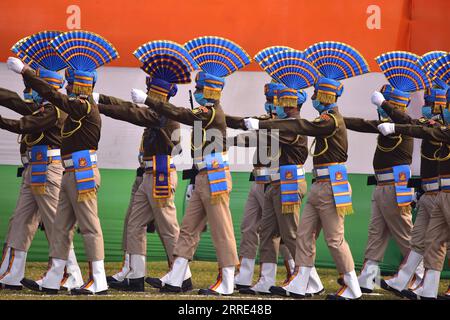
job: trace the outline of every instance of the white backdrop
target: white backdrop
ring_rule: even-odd
[[[137,167],[137,150],[143,128],[102,116],[103,121],[101,141],[99,147],[99,165],[103,168],[120,168],[131,169]],[[222,96],[222,105],[227,113],[231,115],[246,116],[263,114],[265,98],[263,92],[263,85],[271,80],[265,72],[238,72],[228,77]],[[344,115],[371,119],[377,119],[376,109],[370,102],[370,96],[373,91],[378,89],[386,82],[382,73],[372,73],[343,81],[344,92],[338,103],[340,110]],[[139,88],[145,91],[145,73],[138,68],[104,67],[99,70],[99,79],[96,85],[95,91],[129,100],[131,88]],[[376,145],[376,135],[357,133],[349,131],[349,152],[348,169],[350,173],[373,173],[372,164],[373,155]],[[20,164],[17,136],[4,130],[0,130],[0,164]],[[0,86],[21,93],[23,89],[22,78],[8,70],[5,63],[0,63]],[[230,149],[231,169],[238,171],[250,171],[252,167],[251,162],[253,150],[245,152],[241,149],[238,156],[235,148]],[[179,86],[178,94],[171,100],[175,105],[190,108],[188,90],[195,87],[191,84]],[[183,156],[175,160],[178,169],[183,169],[191,166],[189,160],[190,150],[189,136],[182,137]],[[423,103],[423,91],[414,94],[409,113],[414,117],[418,117],[421,113],[420,108]],[[317,114],[309,98],[302,109],[302,117],[308,119],[316,118]],[[413,168],[413,173],[418,175],[420,162],[420,141],[416,140],[415,145]],[[0,110],[0,115],[4,117],[18,119],[19,115],[3,107]],[[312,162],[309,156],[305,167],[310,171]],[[229,129],[229,134],[234,135],[240,131]],[[308,98],[312,95],[312,88],[307,90]],[[313,142],[311,137],[309,143]]]

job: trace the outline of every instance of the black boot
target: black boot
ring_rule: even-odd
[[[71,293],[71,295],[106,295],[108,294],[108,290],[101,291],[99,292],[95,292],[95,293],[87,289],[81,288],[75,288],[70,291]]]
[[[327,296],[325,300],[340,300],[338,301],[345,300],[359,300],[362,298],[351,299],[340,296],[336,294],[331,294],[327,295]]]
[[[7,290],[18,291],[22,290],[23,286],[21,285],[11,285],[0,283],[0,290]]]
[[[283,288],[279,286],[271,286],[269,290],[272,294],[284,297],[289,297],[290,293],[288,292]]]
[[[193,290],[193,286],[191,278],[187,278],[189,279],[184,280],[182,284],[182,291],[185,292]]]
[[[360,287],[362,293],[367,294],[373,293],[373,290],[372,289],[364,288],[365,287]]]
[[[109,285],[112,283],[120,282],[112,276],[107,276],[106,278],[108,286]]]
[[[29,279],[25,278],[21,280],[21,284],[25,287],[33,291],[39,292],[47,294],[58,294],[58,290],[57,289],[53,289],[42,287],[39,286],[36,281]]]
[[[233,294],[222,294],[213,290],[209,289],[199,289],[198,293],[199,295],[212,296],[230,296]]]
[[[147,283],[154,288],[159,289],[160,289],[164,286],[163,285],[162,281],[158,278],[147,277],[145,280],[146,284]],[[189,278],[183,281],[181,289],[182,289],[182,292],[185,292],[193,290],[193,287],[191,278]]]
[[[160,289],[160,293],[181,293],[183,288],[174,286],[167,284],[166,284],[161,288]]]
[[[145,291],[144,284],[144,277],[140,278],[134,279],[129,279],[127,278],[122,281],[118,282],[111,282],[109,285],[111,288],[122,291],[143,292]]]
[[[239,290],[243,289],[247,289],[251,287],[250,285],[245,285],[235,284],[235,289],[239,291]]]
[[[380,284],[381,288],[394,294],[399,297],[402,297],[403,299],[403,296],[400,291],[388,285],[384,279],[381,279],[381,280]]]

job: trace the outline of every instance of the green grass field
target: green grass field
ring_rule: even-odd
[[[197,295],[197,289],[201,288],[205,288],[214,283],[217,275],[217,264],[210,262],[197,262],[195,261],[190,264],[193,275],[194,290],[190,292],[177,295],[160,294],[158,290],[152,288],[146,284],[146,289],[145,293],[132,293],[122,292],[110,289],[108,296],[90,296],[86,297],[72,296],[63,292],[56,296],[50,295],[44,295],[25,289],[18,291],[0,290],[0,300],[83,300],[87,299],[92,300],[190,300],[219,299],[231,300],[229,299],[251,299],[255,300],[268,299],[283,299],[279,297],[263,296],[255,296],[241,295],[237,293],[230,297],[205,297]],[[324,299],[327,293],[334,293],[340,288],[336,281],[338,275],[336,271],[332,269],[318,269],[319,274],[326,291],[326,294],[311,299]],[[36,279],[46,270],[47,264],[39,262],[32,262],[27,264],[26,277]],[[161,277],[166,271],[167,267],[167,263],[163,262],[149,262],[147,266],[148,270],[147,275]],[[399,298],[392,294],[388,293],[381,289],[377,289],[373,294],[363,296],[363,299],[372,300],[398,300]],[[107,274],[114,274],[120,267],[121,263],[107,263],[105,265]],[[279,266],[278,270],[277,279],[278,284],[281,284],[285,277],[285,270],[283,266]],[[440,292],[447,290],[448,280],[441,281]],[[84,276],[87,274],[87,263],[79,263]],[[259,273],[259,266],[255,271],[255,282]]]

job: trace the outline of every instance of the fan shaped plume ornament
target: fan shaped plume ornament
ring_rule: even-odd
[[[193,59],[198,65],[202,71],[198,73],[196,78],[197,86],[203,89],[204,98],[216,100],[220,99],[221,92],[225,83],[225,77],[241,69],[250,63],[251,59],[244,49],[235,43],[227,39],[214,36],[206,36],[193,39],[187,42],[184,46]]]
[[[335,102],[337,97],[341,95],[343,91],[343,85],[338,81],[345,79],[361,75],[370,72],[369,65],[360,52],[351,46],[345,43],[330,41],[316,43],[312,45],[305,50],[306,59],[319,71],[322,76],[316,83],[315,87],[318,100],[322,103],[331,104]]]
[[[141,69],[149,75],[146,80],[148,93],[152,98],[162,101],[166,101],[168,96],[170,97],[176,95],[177,89],[176,84],[183,84],[191,82],[191,72],[199,68],[198,66],[183,46],[175,42],[162,40],[148,42],[136,49],[133,54],[142,64]]]
[[[269,56],[264,60],[268,67],[264,70],[274,79],[279,82],[284,84],[287,88],[280,90],[278,95],[279,105],[285,107],[294,107],[305,102],[307,97],[306,93],[301,90],[310,87],[317,81],[320,76],[318,70],[307,61],[304,54],[302,52],[295,50],[288,51],[279,51],[276,53]]]
[[[40,66],[21,50],[20,49],[21,44],[25,41],[27,37],[21,39],[12,46],[11,50],[21,61],[29,66],[34,70],[36,71]]]
[[[12,48],[18,51],[18,55],[25,59],[29,58],[39,66],[33,65],[37,75],[56,89],[58,89],[62,87],[64,83],[64,79],[58,72],[58,71],[67,67],[67,65],[55,51],[50,44],[61,32],[59,31],[42,31],[22,39]]]
[[[119,54],[111,43],[101,36],[92,32],[81,30],[74,30],[59,34],[51,43],[52,46],[59,55],[70,67],[74,71],[66,72],[66,75],[74,77],[67,80],[73,82],[73,93],[77,94],[86,95],[91,95],[97,76],[95,70],[100,67],[118,58]]]
[[[254,56],[254,60],[264,69],[263,65],[265,65],[264,63],[267,59],[268,57],[281,51],[287,51],[294,50],[293,48],[286,46],[270,46],[272,47],[268,47],[261,50]]]
[[[448,90],[450,85],[450,54],[444,54],[433,62],[428,69],[431,77],[433,78],[434,83],[438,85],[442,89]]]
[[[417,61],[417,63],[421,69],[425,71],[425,72],[429,72],[429,69],[432,64],[439,58],[445,55],[447,53],[444,51],[429,51],[431,52],[426,53],[420,57]]]
[[[392,51],[381,55],[376,58],[375,59],[381,70],[384,74],[389,83],[389,84],[383,86],[380,91],[388,101],[397,106],[403,108],[408,107],[410,100],[410,93],[432,87],[431,86],[431,82],[425,71],[421,69],[417,62],[421,58],[416,55],[405,51]]]

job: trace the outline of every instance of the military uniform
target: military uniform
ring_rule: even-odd
[[[241,239],[239,255],[240,259],[239,273],[235,276],[235,284],[238,289],[248,287],[252,284],[254,265],[261,234],[261,230],[262,214],[264,209],[265,191],[269,187],[270,181],[270,163],[263,163],[259,149],[265,145],[259,141],[260,135],[252,132],[250,137],[248,134],[241,134],[233,138],[233,145],[237,146],[250,147],[248,140],[252,135],[257,144],[257,149],[255,152],[253,161],[254,167],[249,180],[255,180],[252,184],[244,210],[244,215],[241,224]],[[287,246],[281,241],[280,233],[277,220],[276,215],[270,214],[267,218],[266,226],[273,228],[270,232],[266,232],[265,244],[269,244],[267,249],[260,248],[261,254],[261,263],[276,263],[277,251],[278,247],[284,259],[288,280],[293,270],[295,263]],[[245,129],[243,122],[244,118],[227,116],[227,125],[232,128],[239,129]],[[298,220],[296,221],[294,216],[294,222],[298,225]],[[263,118],[268,119],[268,116],[258,117]],[[270,146],[266,152],[270,152]],[[271,139],[267,135],[266,139]],[[269,158],[270,154],[265,156]],[[292,147],[297,144],[293,143]]]
[[[50,253],[52,264],[45,276],[42,283],[43,288],[54,290],[59,290],[59,282],[63,275],[61,266],[63,266],[68,258],[73,236],[73,227],[77,221],[84,242],[86,255],[91,267],[94,262],[98,268],[98,273],[90,275],[88,282],[82,288],[94,292],[101,292],[107,290],[106,279],[103,266],[104,254],[103,236],[97,211],[97,191],[100,185],[100,174],[96,164],[97,160],[95,152],[98,148],[98,143],[100,136],[101,120],[97,105],[91,100],[72,98],[58,92],[41,79],[37,78],[32,70],[28,69],[23,72],[24,79],[28,85],[38,92],[40,96],[49,101],[68,114],[61,131],[62,135],[61,154],[64,162],[65,172],[62,179],[58,207],[53,229],[53,235]],[[90,159],[79,159],[79,167],[88,167],[90,162],[93,173],[93,178],[95,182],[95,190],[84,199],[79,198],[72,154],[83,150],[90,150]]]
[[[152,110],[134,105],[128,106],[124,104],[116,105],[107,105],[99,104],[99,109],[102,114],[116,119],[123,120],[138,125],[147,127],[147,134],[143,136],[144,162],[147,169],[142,182],[134,195],[132,207],[126,223],[126,251],[130,258],[130,273],[126,274],[125,279],[135,279],[134,283],[138,281],[142,282],[142,289],[144,284],[146,247],[146,226],[150,221],[155,220],[158,227],[158,233],[171,263],[173,258],[173,249],[178,237],[179,231],[174,200],[174,194],[177,184],[177,174],[171,157],[173,149],[179,140],[172,140],[174,131],[179,129],[179,122],[159,116]],[[171,196],[162,203],[155,195],[153,191],[155,187],[154,180],[158,179],[158,173],[152,170],[157,166],[153,162],[156,156],[167,155],[168,159],[172,163],[170,171],[170,179]]]
[[[450,194],[449,189],[450,183],[448,178],[450,175],[450,161],[448,161],[450,153],[450,130],[446,125],[438,128],[432,128],[424,126],[395,124],[395,133],[407,135],[417,138],[445,143],[445,147],[440,149],[439,158],[448,160],[439,162],[439,179],[441,188],[435,200],[435,206],[432,210],[425,238],[425,246],[424,261],[425,273],[421,285],[413,290],[405,290],[401,293],[409,298],[434,299],[437,297],[440,275],[445,259],[445,248],[447,243],[450,239]]]
[[[5,271],[0,277],[0,283],[11,288],[21,288],[21,281],[24,275],[26,255],[40,220],[42,219],[49,245],[52,240],[52,229],[58,201],[63,168],[61,164],[60,150],[61,138],[60,129],[66,116],[57,109],[53,104],[47,103],[32,107],[10,91],[2,90],[2,97],[5,101],[5,105],[24,115],[20,120],[11,120],[0,117],[0,128],[23,135],[22,143],[26,146],[25,155],[32,164],[23,173],[23,181],[16,209],[9,228],[8,244],[10,257],[14,257]],[[60,285],[66,286],[70,289],[77,285],[81,285],[81,275],[72,246],[71,251],[71,259],[65,271],[69,272]],[[45,182],[38,184],[33,178],[37,175],[45,175]],[[44,171],[38,171],[39,165],[44,161],[45,167]],[[44,156],[40,152],[48,152]],[[70,274],[71,279],[67,280]]]
[[[404,258],[407,256],[410,250],[410,245],[412,225],[412,217],[410,204],[406,202],[403,207],[397,201],[395,181],[393,175],[393,167],[400,166],[404,166],[409,167],[412,162],[413,144],[413,138],[405,136],[386,137],[379,134],[373,164],[377,180],[377,185],[372,196],[372,211],[368,234],[368,240],[365,255],[365,262],[359,278],[359,282],[363,292],[370,292],[374,289],[375,281],[379,281],[380,273],[378,265],[382,260],[389,241],[391,235],[397,244]],[[379,133],[377,126],[382,122],[377,120],[372,121],[356,118],[344,118],[347,129],[359,132],[372,133]],[[407,177],[403,182],[407,183]]]

